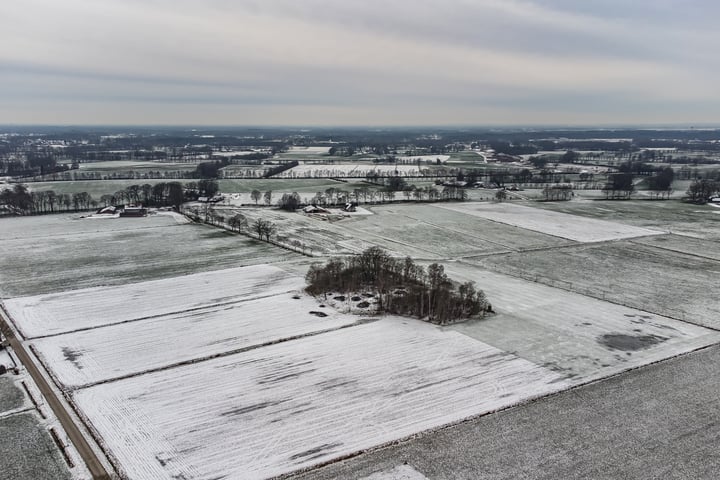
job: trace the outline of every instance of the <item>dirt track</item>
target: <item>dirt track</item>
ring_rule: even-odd
[[[86,440],[65,408],[43,376],[27,352],[10,327],[4,312],[0,308],[0,330],[8,340],[11,347],[22,364],[28,371],[73,444],[85,463],[93,478],[97,480],[108,480],[112,479]]]

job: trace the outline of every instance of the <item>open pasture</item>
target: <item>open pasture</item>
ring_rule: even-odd
[[[720,261],[720,239],[708,240],[700,238],[671,234],[673,235],[664,235],[644,237],[632,240],[633,243],[642,244],[658,248],[666,249],[671,251],[704,257],[714,260]]]
[[[453,245],[453,237],[463,245],[471,245],[470,249],[480,253],[492,253],[519,249],[547,247],[572,244],[572,241],[514,226],[492,221],[460,211],[443,208],[445,204],[397,204],[384,206],[375,206],[370,209],[376,214],[368,217],[350,219],[339,224],[340,226],[365,231],[384,231],[384,229],[411,225],[421,229],[435,229],[442,234],[447,234],[449,238],[432,239],[432,235],[414,235],[410,232],[398,232],[396,237],[419,245],[431,250],[439,249],[439,254],[446,249],[460,251],[463,247]]]
[[[523,228],[579,242],[595,242],[659,234],[664,232],[645,228],[635,227],[604,220],[600,220],[508,203],[461,203],[438,205],[440,207]]]
[[[269,265],[254,266],[226,269],[117,286],[98,287],[27,297],[20,297],[4,300],[5,307],[18,329],[25,338],[52,335],[93,328],[177,312],[182,312],[214,305],[225,304],[288,292],[302,287],[302,281],[285,270]]]
[[[27,184],[30,190],[35,192],[51,190],[58,194],[70,194],[83,192],[87,192],[94,200],[99,200],[102,195],[111,195],[132,185],[140,185],[147,184],[154,185],[158,183],[176,181],[184,184],[198,180],[184,179],[154,179],[132,178],[130,179],[93,180],[58,181],[38,182],[32,182]]]
[[[485,292],[497,314],[482,320],[466,322],[449,327],[505,351],[513,352],[521,357],[564,374],[576,384],[612,375],[625,370],[693,350],[720,341],[720,333],[701,327],[633,308],[622,306],[544,285],[481,269],[463,262],[446,264],[446,271],[451,277],[461,281],[473,280]]]
[[[644,200],[610,201],[577,198],[568,202],[541,202],[534,204],[540,208],[585,217],[606,220],[633,226],[709,239],[720,239],[720,209],[707,205],[697,205],[674,201],[654,201]],[[584,196],[585,192],[579,194]]]
[[[269,294],[265,297],[205,307],[81,331],[38,339],[31,342],[43,362],[65,388],[75,388],[225,354],[291,338],[349,326],[362,321],[362,317],[339,313],[331,308],[319,308],[315,298],[289,293]],[[125,301],[133,303],[132,289],[128,289]],[[309,313],[319,310],[325,317]],[[185,278],[189,282],[195,284],[195,279]],[[298,278],[298,286],[302,286],[302,280]]]
[[[96,162],[87,162],[78,164],[80,172],[98,172],[102,174],[106,174],[114,172],[133,172],[164,171],[191,171],[195,169],[198,162],[169,162],[147,161],[100,161]]]
[[[0,235],[9,237],[0,241],[0,295],[7,297],[25,296],[105,285],[114,285],[238,266],[271,263],[296,258],[295,254],[262,242],[206,226],[193,224],[178,224],[174,217],[158,215],[143,218],[79,219],[71,216],[60,215],[2,219],[3,225],[9,226]],[[29,233],[32,238],[23,238],[23,232]]]
[[[720,303],[714,286],[720,276],[720,262],[707,258],[679,253],[642,244],[632,240],[598,245],[591,245],[536,252],[522,252],[480,259],[480,264],[493,269],[600,298],[648,311],[715,328],[720,328]]]
[[[372,323],[299,339],[212,360],[77,390],[72,397],[129,478],[215,478],[242,472],[246,478],[263,478],[288,472],[430,429],[567,387],[560,375],[456,332],[412,320],[390,317]]]

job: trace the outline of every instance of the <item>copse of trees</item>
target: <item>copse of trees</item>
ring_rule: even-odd
[[[63,212],[87,210],[97,208],[99,204],[86,192],[78,192],[71,194],[58,194],[53,191],[49,191],[31,192],[24,184],[16,184],[11,188],[6,188],[0,191],[0,205],[4,206],[6,211],[12,215],[32,215],[53,213],[63,211]]]
[[[720,181],[711,179],[698,179],[692,182],[686,193],[687,195],[687,200],[693,203],[703,204],[710,200],[714,195],[720,195]]]
[[[370,290],[377,296],[379,309],[388,313],[415,317],[441,324],[445,324],[462,319],[483,316],[492,310],[483,291],[476,288],[474,282],[461,283],[457,288],[444,272],[444,267],[436,263],[431,264],[426,269],[416,263],[409,257],[397,260],[378,247],[371,247],[359,255],[345,258],[333,258],[324,265],[312,264],[306,275],[307,292],[314,295],[330,292],[340,292],[349,293]]]
[[[268,178],[283,172],[291,169],[299,165],[299,162],[295,160],[273,167],[265,171],[263,175],[264,178]]]
[[[605,194],[607,199],[629,199],[635,190],[633,179],[633,175],[630,173],[616,173],[608,176],[608,183],[604,186],[602,190]]]

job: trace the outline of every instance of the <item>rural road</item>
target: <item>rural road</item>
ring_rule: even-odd
[[[93,478],[97,480],[111,480],[110,476],[86,440],[65,408],[43,376],[22,344],[17,338],[11,328],[3,310],[0,308],[0,331],[7,338],[12,349],[22,364],[28,371],[73,444],[85,463]]]

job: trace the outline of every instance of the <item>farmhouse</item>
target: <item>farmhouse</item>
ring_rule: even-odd
[[[120,217],[142,217],[147,216],[147,209],[140,206],[126,206],[120,213]]]

